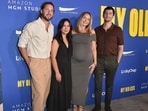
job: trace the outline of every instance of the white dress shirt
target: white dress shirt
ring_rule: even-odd
[[[41,19],[42,18],[38,18],[38,19],[34,21],[29,23],[25,26],[21,35],[19,39],[18,46],[23,48],[27,48],[27,52],[28,56],[36,58],[49,58],[50,56],[51,44],[53,37],[54,31],[54,27],[52,23],[50,21],[50,24],[48,28],[48,31],[46,31],[46,29],[45,25]]]

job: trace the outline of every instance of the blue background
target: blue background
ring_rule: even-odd
[[[144,0],[143,1],[139,0],[134,1],[120,0],[76,0],[51,0],[55,5],[55,14],[52,21],[55,26],[55,31],[56,33],[57,24],[61,18],[69,18],[74,26],[78,16],[81,12],[86,11],[90,11],[93,16],[93,28],[101,24],[99,19],[102,17],[101,12],[101,6],[106,6],[110,5],[110,6],[122,8],[126,8],[126,13],[124,18],[123,29],[125,42],[125,46],[122,60],[117,71],[116,78],[115,76],[113,99],[116,99],[130,96],[144,93],[148,93],[148,44],[147,46],[148,40],[148,35],[144,36],[138,36],[138,33],[136,36],[132,37],[129,32],[130,17],[130,13],[132,9],[136,9],[139,15],[139,10],[143,10],[143,20],[142,18],[143,25],[148,24],[148,17],[146,17],[148,12],[148,6],[147,8],[148,1]],[[46,0],[1,0],[0,9],[0,15],[1,13],[0,22],[0,56],[1,68],[2,76],[0,72],[1,84],[0,83],[2,93],[0,91],[0,96],[2,95],[2,100],[4,108],[4,111],[14,111],[18,110],[31,111],[31,96],[30,85],[27,84],[30,79],[30,75],[28,69],[19,52],[17,45],[18,39],[24,25],[29,22],[35,20],[38,16],[39,12],[40,4]],[[89,87],[88,97],[86,103],[86,105],[90,104],[94,104],[94,76],[92,75],[90,80]],[[60,10],[60,7],[67,8],[75,8],[74,10],[68,11],[64,11]],[[105,92],[103,88],[102,97],[102,101],[104,101]],[[115,16],[115,24],[119,25],[118,24],[117,19]],[[135,22],[139,23],[139,19]],[[22,83],[21,85],[17,83]],[[105,81],[105,75],[104,78]]]

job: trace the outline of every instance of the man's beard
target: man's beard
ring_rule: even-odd
[[[105,23],[112,21],[110,20],[104,20],[104,22],[107,22]]]
[[[49,21],[53,18],[51,17],[52,18],[47,18],[47,17],[43,15],[41,16],[44,20]]]

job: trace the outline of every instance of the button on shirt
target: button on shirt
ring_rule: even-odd
[[[124,43],[123,32],[121,28],[113,24],[112,25],[106,32],[103,28],[103,25],[96,27],[95,29],[97,40],[97,52],[98,56],[117,56],[118,54],[118,46],[120,45],[124,45]]]
[[[48,58],[50,57],[51,43],[51,42],[53,38],[54,31],[54,27],[52,23],[50,22],[48,29],[48,31],[46,31],[46,28],[44,22],[40,19],[42,18],[38,18],[38,19],[34,21],[29,23],[25,26],[21,35],[19,39],[18,46],[23,48],[27,48],[27,50],[28,56],[36,58]]]

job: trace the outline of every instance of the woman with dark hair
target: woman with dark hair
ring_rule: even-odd
[[[69,19],[65,18],[63,19],[61,19],[58,25],[58,28],[57,33],[53,40],[52,44],[51,53],[52,69],[52,76],[50,93],[47,100],[47,110],[50,111],[68,111],[66,110],[70,107],[71,99],[71,65],[72,47],[72,41],[71,43],[72,34],[71,36],[72,26]]]

